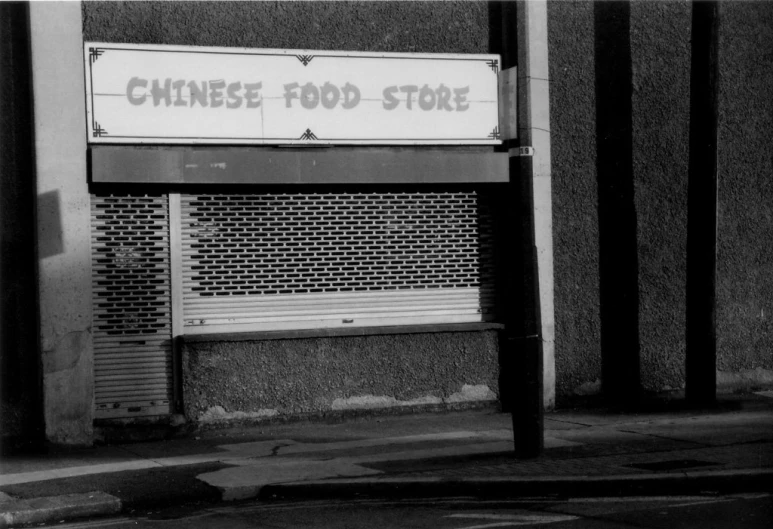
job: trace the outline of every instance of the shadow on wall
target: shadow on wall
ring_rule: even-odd
[[[635,406],[641,394],[640,370],[638,269],[637,246],[637,224],[634,200],[634,186],[632,144],[632,70],[630,18],[630,6],[628,2],[596,2],[594,6],[594,31],[597,163],[599,241],[600,307],[602,370],[602,390],[608,402],[621,407]]]
[[[64,253],[64,248],[62,230],[60,199],[60,195],[58,190],[54,190],[38,195],[37,204],[37,211],[44,212],[48,223],[39,235],[38,248],[38,257],[41,259]]]

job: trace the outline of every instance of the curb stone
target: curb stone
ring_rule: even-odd
[[[373,497],[396,499],[411,499],[419,497],[460,496],[479,496],[489,498],[541,497],[548,496],[575,497],[658,495],[670,494],[689,495],[769,491],[773,490],[773,469],[745,469],[736,471],[713,471],[602,476],[565,476],[465,478],[422,477],[418,478],[370,478],[336,479],[266,485],[259,490],[258,498],[262,500]]]
[[[0,529],[17,525],[37,523],[46,523],[79,517],[106,515],[115,514],[121,511],[122,505],[119,498],[99,491],[89,493],[73,494],[26,499],[14,499],[7,496],[0,499]]]

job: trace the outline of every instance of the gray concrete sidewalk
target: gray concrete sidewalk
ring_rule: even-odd
[[[674,493],[765,488],[773,482],[773,400],[769,393],[725,398],[716,410],[673,410],[623,415],[602,410],[562,411],[545,415],[546,454],[539,459],[519,461],[512,458],[512,428],[510,416],[490,410],[364,418],[336,424],[313,423],[271,424],[239,430],[207,431],[193,438],[102,447],[59,453],[3,457],[0,466],[0,526],[111,513],[122,509],[206,501],[211,502],[257,498],[338,497],[373,495],[395,497],[453,495],[510,496]]]

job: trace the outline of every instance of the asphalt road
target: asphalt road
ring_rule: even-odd
[[[415,528],[438,529],[491,529],[503,527],[523,527],[559,529],[680,529],[684,528],[717,529],[767,529],[773,526],[773,493],[752,493],[722,496],[629,497],[625,498],[588,498],[561,500],[531,499],[508,501],[485,501],[468,498],[404,501],[357,500],[353,501],[320,501],[261,503],[252,502],[207,509],[182,511],[178,509],[138,512],[126,517],[70,523],[50,524],[69,529],[103,528],[116,529],[176,529],[191,528],[224,529],[269,528],[328,528],[333,529],[356,528],[396,529]]]

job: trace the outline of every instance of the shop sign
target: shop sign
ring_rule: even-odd
[[[412,54],[253,49],[115,44],[87,42],[84,46],[89,137],[91,143],[214,144],[500,144],[497,83],[500,60],[498,55]]]

